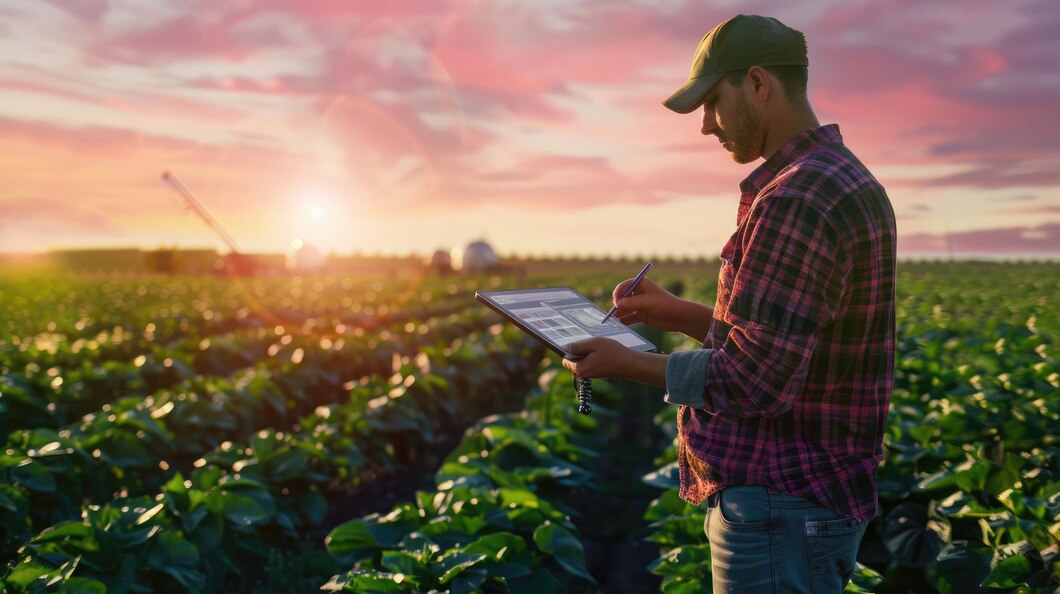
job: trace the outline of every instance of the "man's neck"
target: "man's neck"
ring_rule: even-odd
[[[805,102],[798,106],[793,106],[791,111],[783,117],[774,120],[769,130],[763,150],[763,158],[767,159],[797,135],[803,132],[819,128],[820,124],[810,105]]]

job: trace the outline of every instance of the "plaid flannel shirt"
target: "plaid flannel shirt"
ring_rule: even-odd
[[[875,471],[882,459],[882,439],[891,396],[894,363],[896,230],[893,210],[882,186],[844,145],[837,126],[831,125],[799,134],[742,181],[736,231],[724,247],[714,317],[702,350],[673,353],[667,367],[667,401],[681,405],[678,411],[681,498],[697,504],[725,486],[762,485],[807,499],[863,522],[877,515]]]

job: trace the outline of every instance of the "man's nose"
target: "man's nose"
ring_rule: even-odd
[[[701,132],[704,135],[716,134],[717,126],[714,110],[704,106],[703,110],[703,114]]]

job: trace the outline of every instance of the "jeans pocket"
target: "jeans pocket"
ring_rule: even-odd
[[[724,529],[734,531],[768,531],[771,513],[769,499],[764,487],[751,486],[728,487],[720,493],[719,502],[715,510],[717,514],[717,520]]]
[[[815,592],[840,592],[852,576],[856,568],[857,551],[862,537],[867,526],[867,522],[859,522],[850,517],[832,520],[805,522],[805,535],[807,552],[812,566],[812,577]]]

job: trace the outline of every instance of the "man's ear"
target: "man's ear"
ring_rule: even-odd
[[[749,90],[754,98],[763,103],[768,100],[771,92],[772,81],[767,71],[760,66],[753,66],[747,71],[746,81],[750,86]]]

